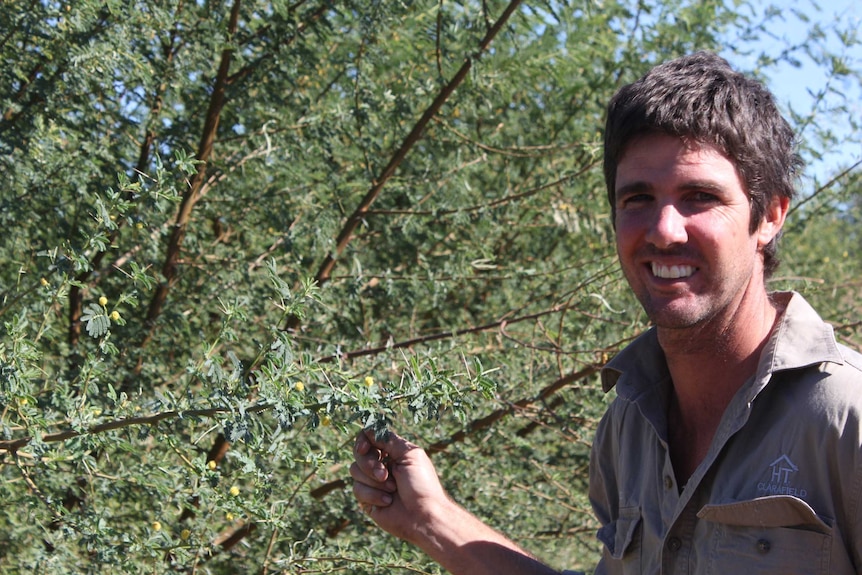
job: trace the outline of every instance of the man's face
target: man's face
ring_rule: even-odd
[[[616,180],[616,235],[618,255],[627,280],[652,321],[659,327],[674,328],[691,327],[713,319],[730,319],[748,295],[764,294],[761,248],[780,229],[784,211],[777,226],[764,224],[753,234],[749,232],[750,210],[749,199],[732,162],[710,144],[687,144],[678,138],[660,134],[638,136],[629,143],[617,167]]]

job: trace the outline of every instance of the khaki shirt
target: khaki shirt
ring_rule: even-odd
[[[726,410],[706,456],[684,487],[677,485],[668,450],[665,409],[671,381],[654,329],[646,332],[611,361],[601,373],[605,392],[616,386],[617,396],[599,425],[591,459],[590,498],[601,527],[597,535],[605,547],[597,574],[842,574],[862,573],[862,355],[836,343],[832,330],[798,293],[774,296],[788,300],[786,310],[763,351],[756,374],[737,393]]]

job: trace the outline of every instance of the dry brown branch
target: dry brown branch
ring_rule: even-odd
[[[177,280],[177,263],[193,209],[199,198],[200,191],[207,179],[208,162],[212,153],[222,110],[226,100],[226,90],[233,53],[232,47],[228,46],[222,52],[196,156],[199,163],[186,191],[183,195],[169,240],[162,268],[163,281],[159,283],[151,300],[146,317],[149,332],[141,344],[141,348],[146,347],[154,333],[156,320],[160,315],[170,290]],[[232,7],[228,27],[228,35],[232,37],[237,31],[241,0],[235,0]],[[142,358],[135,370],[139,372],[142,366]]]

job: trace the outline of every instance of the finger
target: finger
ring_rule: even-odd
[[[349,467],[349,472],[354,481],[382,491],[391,493],[397,490],[396,481],[388,474],[387,470],[383,480],[379,480],[372,472],[369,472],[369,465],[363,462],[356,461]],[[378,465],[383,465],[378,462],[374,462]],[[371,468],[376,470],[379,468]]]
[[[371,443],[366,436],[364,430],[358,433],[354,444],[354,456],[360,456],[368,454],[372,447]]]
[[[359,502],[360,507],[367,506],[387,507],[392,504],[394,499],[392,495],[382,490],[357,481],[353,485],[353,491],[355,499]]]
[[[391,459],[391,455],[384,450],[386,444],[381,442],[377,442],[374,431],[370,429],[365,429],[358,434],[354,446],[354,456],[355,460],[359,465],[362,472],[380,482],[386,481],[390,476],[390,471],[386,464]]]

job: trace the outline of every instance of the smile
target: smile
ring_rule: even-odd
[[[663,265],[653,262],[651,265],[652,274],[658,278],[667,279],[673,279],[686,278],[692,275],[696,268],[692,266],[684,265],[670,265],[672,266]]]

